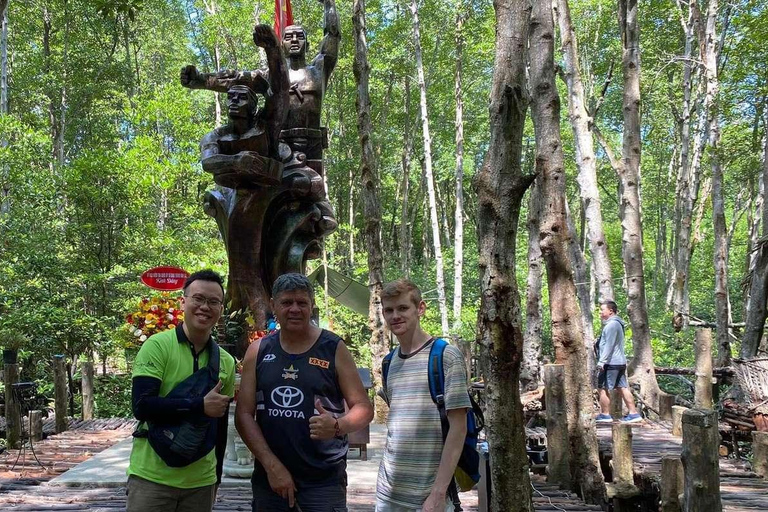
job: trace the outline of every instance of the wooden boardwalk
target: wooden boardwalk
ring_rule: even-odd
[[[57,435],[52,435],[35,445],[35,452],[47,469],[40,468],[28,451],[23,464],[10,471],[18,452],[13,450],[0,454],[0,511],[35,512],[87,511],[112,512],[125,509],[125,489],[121,487],[108,487],[88,488],[52,486],[46,485],[48,481],[101,451],[128,437],[134,428],[134,421],[106,420],[95,420],[91,422],[71,423],[74,429]],[[583,504],[573,493],[560,490],[544,481],[543,477],[532,475],[532,479],[535,508],[537,512],[564,511],[575,512],[600,511],[600,507]],[[250,511],[251,490],[248,481],[242,485],[221,487],[214,511]],[[375,500],[375,481],[371,481],[369,485],[348,489],[348,511],[353,512],[373,512]],[[469,493],[462,493],[462,505],[465,512],[478,512],[478,496],[476,490]]]
[[[662,457],[667,455],[680,456],[682,449],[681,438],[672,437],[671,426],[664,423],[645,423],[633,425],[633,456],[636,485],[646,491],[650,490],[658,493]],[[745,462],[732,459],[720,458],[720,488],[724,512],[733,512],[764,511],[768,510],[768,482],[749,470]],[[599,424],[597,429],[601,458],[604,468],[612,453],[611,424]]]

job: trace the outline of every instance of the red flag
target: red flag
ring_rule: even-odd
[[[276,34],[279,39],[282,39],[285,28],[293,24],[292,10],[290,0],[275,0],[275,14],[274,29]]]

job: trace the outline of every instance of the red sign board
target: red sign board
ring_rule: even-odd
[[[141,276],[141,282],[151,288],[164,291],[173,291],[182,289],[185,281],[189,277],[189,273],[183,269],[171,266],[158,266],[144,272]]]

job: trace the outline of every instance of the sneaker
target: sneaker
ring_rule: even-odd
[[[613,418],[609,415],[605,414],[599,414],[596,418],[596,422],[599,423],[611,423],[613,422]]]
[[[636,414],[629,414],[621,418],[621,422],[626,423],[633,423],[642,422],[643,420],[642,416],[638,413],[634,413]]]

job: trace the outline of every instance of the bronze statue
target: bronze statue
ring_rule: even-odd
[[[194,89],[202,88],[228,93],[228,124],[209,132],[201,142],[201,162],[204,170],[212,174],[220,189],[206,193],[204,206],[206,213],[215,218],[227,249],[230,271],[227,295],[231,310],[250,309],[256,321],[256,329],[263,329],[267,316],[271,284],[282,272],[304,272],[306,260],[319,257],[323,237],[338,227],[333,210],[326,196],[321,174],[324,133],[319,127],[321,102],[329,74],[335,64],[339,38],[338,21],[333,0],[326,0],[326,25],[331,18],[335,24],[331,31],[327,26],[322,52],[307,66],[303,61],[306,48],[303,28],[288,26],[282,46],[270,26],[258,24],[254,30],[254,43],[266,51],[268,69],[249,72],[227,71],[201,75],[193,65],[181,70],[181,85]],[[258,98],[264,96],[264,107],[258,109]]]
[[[309,65],[305,60],[308,47],[305,30],[299,24],[286,27],[282,40],[283,49],[287,59],[289,78],[289,104],[286,118],[279,139],[288,145],[292,151],[303,153],[306,157],[306,164],[323,175],[322,152],[327,146],[327,131],[321,124],[322,102],[330,76],[336,65],[340,38],[339,21],[334,0],[323,0],[324,8],[324,35],[319,51]],[[182,85],[194,89],[207,89],[225,93],[233,83],[248,85],[255,93],[267,94],[270,86],[269,74],[272,73],[272,67],[268,70],[240,71],[224,70],[214,73],[201,73],[193,66],[187,66],[182,72]]]

